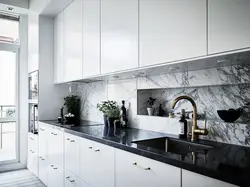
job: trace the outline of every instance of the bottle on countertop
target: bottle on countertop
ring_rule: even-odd
[[[183,108],[181,111],[181,116],[179,122],[180,127],[179,128],[179,138],[181,138],[186,139],[187,137],[187,120],[185,118],[185,111]]]
[[[120,118],[121,123],[121,127],[124,128],[128,127],[127,126],[127,121],[128,123],[127,116],[127,112],[125,106],[125,102],[126,101],[122,100],[122,106],[120,112],[121,120]]]
[[[162,107],[162,104],[160,104],[159,107],[158,116],[163,116],[164,115],[164,111]]]

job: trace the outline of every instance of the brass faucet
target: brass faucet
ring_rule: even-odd
[[[174,109],[178,101],[186,99],[186,100],[190,101],[193,107],[193,121],[191,135],[191,141],[193,142],[197,140],[198,139],[198,135],[206,135],[208,134],[208,130],[206,128],[206,122],[205,124],[205,128],[203,129],[198,128],[197,123],[197,107],[195,102],[191,97],[187,96],[179,96],[181,97],[177,97],[173,102],[171,107],[173,108],[171,109]]]

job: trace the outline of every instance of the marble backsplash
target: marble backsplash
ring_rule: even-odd
[[[199,111],[206,111],[212,120],[208,121],[209,136],[201,137],[209,140],[241,145],[250,146],[250,125],[241,122],[235,123],[225,123],[218,119],[216,112],[217,109],[221,109],[236,108],[241,105],[250,100],[250,66],[246,65],[236,65],[232,66],[202,70],[190,71],[186,71],[179,73],[165,74],[153,76],[146,76],[137,78],[122,80],[102,82],[96,82],[85,84],[77,84],[74,92],[82,97],[82,118],[85,120],[103,122],[103,115],[96,109],[96,104],[104,100],[117,100],[120,104],[121,100],[126,100],[126,107],[128,110],[129,126],[135,128],[157,131],[174,134],[178,133],[178,125],[174,125],[177,120],[165,117],[153,117],[138,115],[140,110],[138,103],[141,99],[138,92],[151,90],[158,94],[157,98],[163,98],[169,102],[176,97],[185,94],[192,96],[196,100]],[[178,108],[191,107],[186,102],[180,103]],[[199,122],[200,126],[205,122]]]

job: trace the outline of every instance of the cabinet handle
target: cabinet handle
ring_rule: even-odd
[[[74,181],[76,180],[71,180],[69,176],[65,178],[72,183],[76,182]]]
[[[75,140],[71,140],[70,142],[75,142]]]
[[[57,135],[55,132],[53,135]]]
[[[89,147],[89,149],[92,149],[92,147]]]
[[[55,135],[53,134],[55,133],[51,132],[52,135]]]
[[[151,168],[149,167],[147,168],[143,169],[145,170],[151,170]]]
[[[65,139],[68,140],[70,140],[70,138]]]
[[[51,165],[51,167],[54,167],[54,165]]]
[[[43,157],[39,156],[40,159]]]
[[[95,152],[100,152],[100,149],[96,149],[98,150],[95,150]]]
[[[133,165],[137,165],[136,161],[135,163],[134,161]]]
[[[54,168],[52,169],[57,170],[59,168]]]
[[[42,161],[46,159],[42,158],[41,158]]]

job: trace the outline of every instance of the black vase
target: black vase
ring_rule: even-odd
[[[108,126],[108,121],[107,117],[108,119],[107,115],[104,114],[103,117],[104,121],[104,125],[107,126]]]
[[[108,125],[110,127],[114,127],[114,122],[116,118],[107,117]]]

